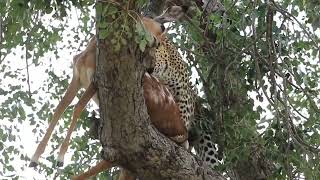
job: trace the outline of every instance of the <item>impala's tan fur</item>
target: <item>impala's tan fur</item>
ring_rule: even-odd
[[[95,71],[96,61],[96,39],[94,38],[90,40],[90,41],[86,49],[82,52],[74,57],[73,62],[73,77],[71,83],[67,89],[66,93],[58,105],[53,115],[52,119],[44,137],[41,142],[40,142],[36,151],[31,159],[31,166],[35,166],[38,162],[39,157],[43,153],[51,135],[60,117],[67,107],[71,102],[74,98],[81,87],[87,89],[91,82],[93,75]],[[58,162],[63,162],[64,158],[64,155],[67,150],[71,134],[77,120],[82,110],[87,103],[84,99],[82,103],[80,100],[79,102],[75,107],[71,124],[71,127],[69,128],[67,136],[60,148],[60,152],[58,158]],[[149,18],[144,17],[143,20],[144,25],[149,32],[156,38],[162,34],[161,24]],[[98,99],[95,93],[90,98],[93,96],[93,100],[98,104]],[[84,96],[85,99],[89,99],[87,98]],[[61,163],[57,165],[62,165]]]
[[[85,50],[73,58],[73,77],[69,86],[64,96],[58,105],[53,115],[52,119],[44,137],[38,146],[31,160],[30,166],[36,166],[40,157],[43,153],[51,135],[60,117],[67,107],[73,100],[80,88],[84,88],[86,89],[83,95],[75,106],[73,111],[72,120],[65,139],[60,148],[58,159],[58,167],[63,165],[64,156],[67,151],[72,132],[74,129],[77,121],[82,111],[91,98],[98,104],[99,102],[96,94],[97,90],[91,81],[96,68],[96,39],[92,38]],[[148,111],[154,124],[163,132],[174,140],[176,140],[180,143],[185,141],[187,137],[187,132],[183,122],[180,119],[179,109],[175,103],[173,98],[168,89],[167,89],[157,81],[149,77],[145,77],[144,79],[147,85],[149,83],[149,87],[145,88],[144,87],[146,103],[149,106]],[[160,42],[163,37],[163,29],[160,23],[149,18],[143,17],[142,21],[146,29]],[[93,175],[94,175],[103,170],[112,167],[111,163],[107,161],[102,161],[85,173],[73,179],[84,179]],[[159,94],[159,100],[154,97],[150,97],[153,91],[149,89],[155,87],[150,84],[154,83],[155,81],[158,87],[154,92]],[[128,180],[134,178],[126,172],[122,171],[120,178]],[[163,114],[169,110],[172,112],[171,117],[162,115],[161,118],[152,114]],[[168,103],[169,108],[167,107],[163,112],[161,108],[164,107],[163,103]],[[160,94],[163,94],[164,91],[166,96],[161,96]],[[162,113],[158,113],[159,109]]]

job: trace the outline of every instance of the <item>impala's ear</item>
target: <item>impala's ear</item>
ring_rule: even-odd
[[[180,20],[185,14],[188,10],[188,6],[170,6],[159,16],[155,17],[154,20],[162,24],[167,22],[171,22]]]

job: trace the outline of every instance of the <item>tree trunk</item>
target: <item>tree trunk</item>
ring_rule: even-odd
[[[212,171],[206,167],[189,152],[177,145],[157,131],[151,124],[147,113],[142,91],[142,79],[145,69],[142,57],[143,55],[140,51],[138,46],[132,39],[127,41],[127,45],[120,48],[119,52],[115,52],[112,48],[101,48],[104,47],[112,47],[111,43],[112,35],[104,41],[99,41],[99,46],[97,68],[97,81],[99,90],[100,110],[102,121],[100,138],[103,148],[103,158],[123,167],[139,177],[139,179],[150,179],[154,180],[175,179],[183,180],[204,179],[224,179],[224,177],[218,173]],[[132,23],[130,27],[134,27]]]

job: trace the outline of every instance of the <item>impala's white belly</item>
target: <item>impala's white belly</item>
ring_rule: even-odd
[[[93,77],[95,70],[96,69],[90,68],[84,68],[79,71],[81,72],[86,72],[84,73],[80,73],[80,84],[82,88],[87,89],[89,86],[93,78]],[[97,93],[95,93],[95,94],[92,98],[97,105],[99,106],[99,102],[98,100]]]
[[[84,73],[80,73],[80,81],[81,87],[87,89],[91,82],[92,81],[95,70],[91,68],[84,68],[79,72],[83,72]]]

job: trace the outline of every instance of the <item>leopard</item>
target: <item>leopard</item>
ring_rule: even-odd
[[[163,84],[167,86],[169,90],[172,94],[179,108],[180,116],[184,123],[186,128],[190,130],[190,124],[193,118],[194,110],[194,102],[189,84],[189,78],[187,66],[183,60],[177,49],[171,42],[168,38],[164,38],[160,43],[159,47],[155,51],[155,57],[156,61],[152,75],[158,78]]]
[[[195,114],[195,102],[197,95],[194,88],[191,83],[187,63],[183,59],[176,47],[169,38],[165,37],[160,41],[160,44],[155,51],[155,57],[156,61],[152,75],[158,78],[162,83],[166,85],[173,96],[179,108],[180,116],[184,123],[189,133],[194,126],[199,127],[199,123],[201,123],[198,116],[205,118],[201,114],[196,117]],[[196,153],[201,159],[212,167],[216,167],[219,163],[218,153],[218,149],[216,145],[213,141],[209,132],[199,130],[200,131],[199,137],[194,147]]]

